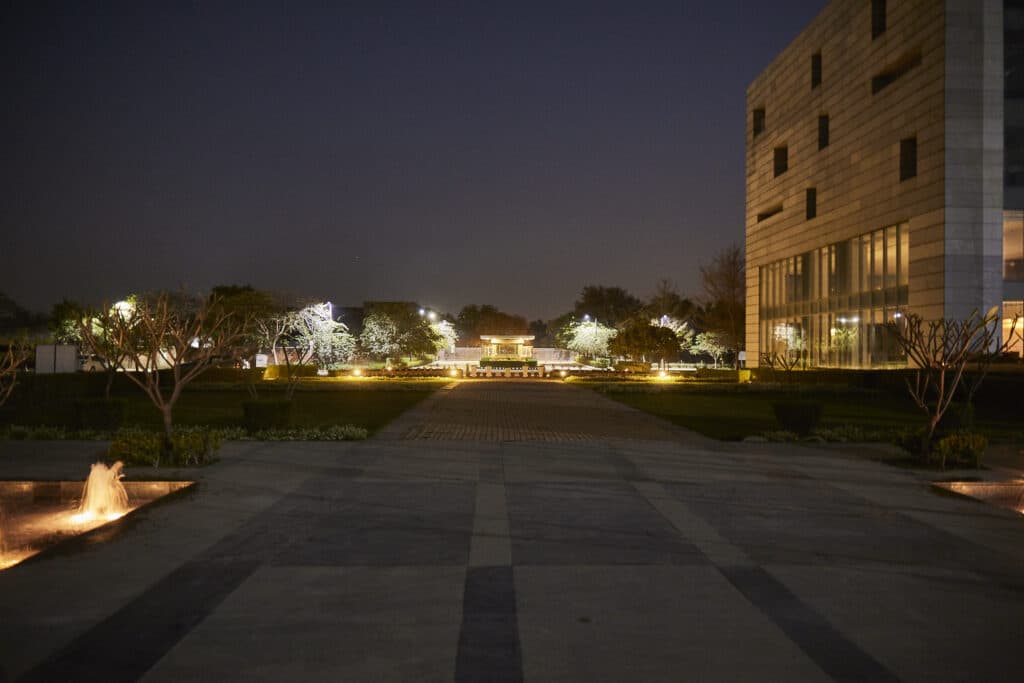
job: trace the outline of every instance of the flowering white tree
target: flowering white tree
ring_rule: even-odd
[[[316,366],[318,375],[326,375],[329,370],[347,361],[352,357],[355,347],[355,340],[348,330],[347,326],[333,319],[330,303],[315,303],[291,314],[292,321],[291,328],[301,349],[300,356],[300,364],[312,360]]]
[[[593,320],[570,322],[563,330],[561,335],[568,349],[576,352],[585,357],[591,358],[608,355],[609,349],[609,343],[617,334],[617,330]]]
[[[396,322],[388,315],[381,313],[372,313],[363,320],[363,330],[360,336],[360,343],[365,353],[375,357],[384,358],[400,357],[402,351],[401,336]]]

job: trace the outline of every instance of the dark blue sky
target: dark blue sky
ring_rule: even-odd
[[[466,303],[490,303],[533,319],[566,311],[585,284],[620,285],[644,297],[665,277],[690,296],[699,293],[697,268],[723,246],[743,239],[745,87],[824,5],[826,0],[676,2],[489,3],[25,2],[4,10],[0,36],[4,53],[0,215],[6,251],[0,289],[31,309],[44,310],[64,296],[92,303],[156,288],[241,283],[354,305],[365,299],[410,299],[453,312]]]

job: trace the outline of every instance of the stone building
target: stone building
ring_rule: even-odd
[[[1020,310],[1024,294],[1024,113],[1023,4],[1018,0],[833,0],[748,87],[746,139],[747,360],[754,367],[765,352],[796,351],[812,366],[879,367],[904,365],[884,323],[912,311],[928,319],[965,316],[973,310],[1001,306],[1006,315]]]

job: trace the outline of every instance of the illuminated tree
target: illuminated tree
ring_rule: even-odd
[[[594,358],[609,355],[609,342],[616,337],[617,331],[613,328],[592,320],[570,322],[562,331],[561,336],[566,348],[577,353],[586,358]]]
[[[435,346],[437,351],[448,350],[453,350],[459,338],[459,336],[452,323],[446,320],[442,320],[432,324],[430,327],[435,337]]]
[[[397,325],[390,317],[382,313],[372,313],[363,320],[363,329],[359,339],[361,347],[366,354],[381,359],[399,357],[401,353],[400,336]]]
[[[173,409],[184,388],[244,335],[249,320],[219,306],[218,298],[199,300],[184,296],[160,293],[150,297],[140,297],[132,303],[124,302],[103,309],[80,325],[84,346],[99,358],[106,368],[125,370],[125,376],[145,393],[162,415],[164,430],[162,456],[170,455],[173,424]]]
[[[359,339],[364,352],[373,357],[383,359],[400,357],[406,354],[411,360],[414,355],[435,354],[439,340],[427,317],[419,314],[415,306],[402,302],[379,302],[374,304],[363,322],[363,332]]]
[[[708,355],[713,359],[716,369],[722,357],[732,349],[726,344],[725,337],[722,333],[713,331],[705,331],[697,335],[691,347],[691,351],[695,353]]]
[[[304,349],[303,356],[308,360],[312,360],[316,366],[319,375],[326,375],[328,371],[350,360],[355,349],[355,340],[344,324],[333,319],[330,302],[310,305],[292,314],[292,330],[298,346]]]

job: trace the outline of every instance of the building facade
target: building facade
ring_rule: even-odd
[[[927,319],[958,318],[999,305],[1008,315],[1020,310],[1024,292],[1024,112],[1024,78],[1020,40],[1024,16],[1020,0],[833,0],[747,89],[746,150],[747,361],[752,367],[775,353],[797,354],[808,366],[879,367],[906,365],[885,324],[911,311]]]

